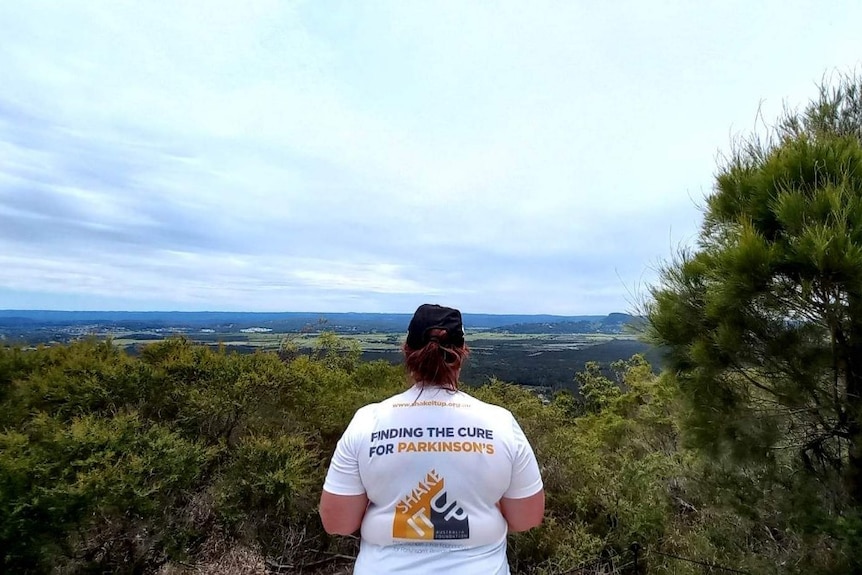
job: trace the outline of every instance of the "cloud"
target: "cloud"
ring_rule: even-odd
[[[631,288],[654,277],[655,262],[695,236],[700,217],[696,204],[710,188],[718,150],[726,149],[734,133],[750,131],[759,102],[776,114],[784,98],[801,103],[814,93],[814,83],[828,68],[853,65],[846,55],[859,7],[733,2],[712,7],[633,2],[588,8],[575,3],[406,3],[194,1],[169,6],[129,0],[109,3],[38,1],[0,4],[0,76],[5,80],[0,102],[0,288],[22,307],[119,305],[134,308],[354,311],[402,311],[427,298],[461,303],[468,311],[600,313],[627,307]]]

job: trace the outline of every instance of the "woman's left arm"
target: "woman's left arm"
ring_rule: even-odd
[[[350,535],[359,529],[368,505],[368,499],[366,494],[354,495],[338,495],[330,493],[324,489],[321,496],[319,513],[325,530],[328,534]]]

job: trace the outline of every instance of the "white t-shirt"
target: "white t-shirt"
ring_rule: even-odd
[[[518,499],[536,495],[543,486],[534,452],[510,411],[478,400],[463,392],[415,386],[405,392],[358,410],[339,442],[327,474],[324,490],[335,495],[367,495],[370,502],[362,523],[360,552],[355,565],[354,575],[383,575],[391,573],[466,575],[504,575],[510,573],[506,559],[507,524],[496,504],[504,497]]]

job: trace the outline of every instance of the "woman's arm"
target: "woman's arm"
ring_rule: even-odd
[[[545,499],[544,490],[541,490],[535,494],[522,499],[502,498],[500,502],[500,510],[507,522],[509,532],[518,532],[525,531],[537,526],[542,523],[545,507]]]
[[[325,531],[330,534],[350,535],[360,528],[369,501],[365,494],[357,495],[336,495],[323,490],[321,496],[319,512]]]

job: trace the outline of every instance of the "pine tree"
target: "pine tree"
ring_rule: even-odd
[[[684,252],[662,270],[661,280],[652,290],[648,313],[655,340],[666,346],[670,367],[691,407],[689,428],[697,442],[717,454],[767,461],[792,454],[791,461],[812,475],[837,477],[852,505],[862,505],[862,79],[843,76],[834,87],[825,82],[818,97],[800,113],[787,112],[767,138],[750,137],[720,166],[713,191],[706,200],[704,221],[696,247]]]

